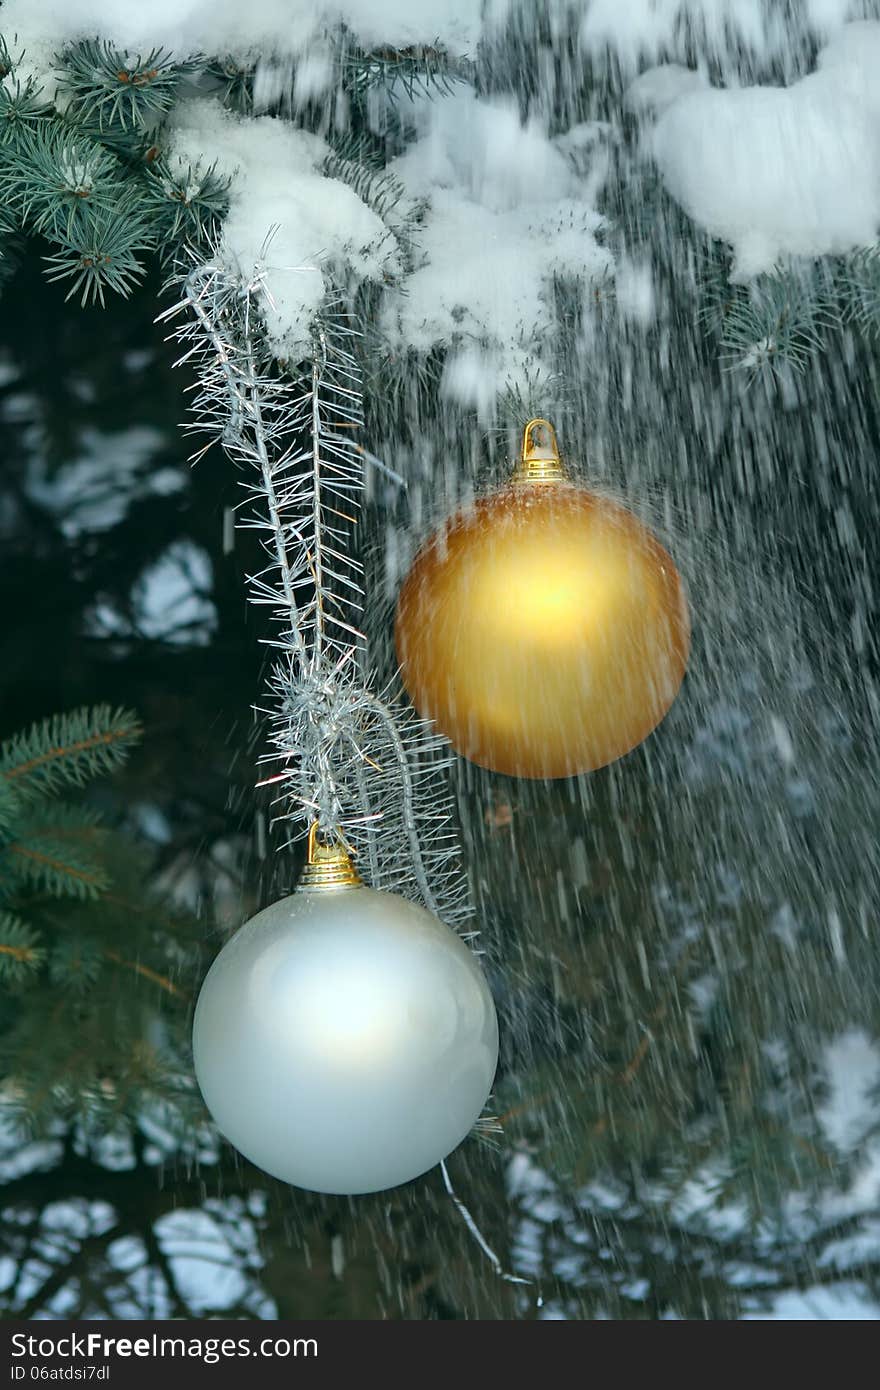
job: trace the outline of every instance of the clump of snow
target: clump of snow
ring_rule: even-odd
[[[552,143],[537,118],[523,125],[513,103],[479,100],[468,91],[439,102],[424,102],[420,112],[421,134],[410,149],[391,166],[415,196],[427,197],[430,207],[418,237],[423,261],[406,281],[405,294],[388,299],[382,325],[392,341],[426,351],[438,344],[480,346],[485,367],[495,364],[495,377],[480,389],[495,393],[536,363],[542,337],[556,320],[551,303],[553,275],[587,280],[603,277],[612,268],[611,256],[594,237],[603,225],[568,157]],[[447,388],[461,400],[473,354],[459,359],[463,370],[453,371]]]
[[[239,1210],[234,1210],[233,1222],[223,1220],[225,1204],[218,1204],[217,1212],[190,1208],[169,1212],[155,1221],[155,1236],[174,1273],[175,1285],[189,1305],[200,1313],[240,1302],[248,1292],[247,1261],[242,1259],[243,1252],[253,1248],[255,1238],[252,1224]],[[235,1231],[235,1240],[231,1239],[230,1231]]]
[[[704,73],[673,63],[652,67],[643,72],[629,85],[625,97],[625,104],[631,110],[638,113],[649,111],[659,115],[675,100],[682,96],[707,87],[708,83]]]
[[[59,518],[64,535],[73,537],[110,528],[118,524],[136,499],[149,494],[165,495],[184,488],[187,475],[180,469],[157,467],[153,461],[165,442],[162,434],[150,426],[134,425],[124,430],[105,433],[93,428],[85,428],[79,433],[77,454],[59,467],[50,467],[49,462],[38,453],[34,455],[25,487],[28,497]]]
[[[208,596],[214,591],[211,561],[206,551],[187,540],[179,540],[172,543],[160,557],[144,571],[136,585],[133,594],[136,624],[139,632],[147,638],[189,645],[201,645],[208,641],[217,624],[216,608]]]
[[[773,743],[780,759],[785,766],[790,767],[796,763],[796,752],[790,728],[783,718],[776,714],[770,712],[769,721]]]
[[[386,44],[400,46],[441,42],[458,54],[471,50],[480,36],[481,18],[479,0],[359,0],[253,0],[243,5],[240,0],[153,0],[146,6],[127,0],[23,0],[3,0],[2,28],[5,33],[16,32],[22,44],[60,45],[73,40],[100,36],[122,47],[142,53],[160,45],[180,55],[199,52],[214,56],[228,54],[241,60],[253,55],[296,56],[326,29],[343,23],[365,45]]]
[[[554,144],[557,149],[569,154],[578,154],[589,151],[601,140],[612,135],[615,128],[607,121],[591,120],[574,125],[564,132],[554,137]]]
[[[328,91],[334,79],[335,71],[331,54],[328,49],[322,47],[310,51],[296,67],[293,91],[294,105],[298,109]]]
[[[392,167],[417,191],[428,193],[436,186],[453,187],[472,202],[495,212],[508,213],[525,204],[553,203],[574,191],[575,182],[568,159],[548,138],[542,122],[535,116],[523,124],[514,99],[479,100],[470,89],[462,89],[442,100],[420,99],[414,103],[412,115],[420,138]]]
[[[222,248],[249,276],[256,265],[265,265],[267,327],[273,350],[281,357],[301,355],[308,347],[310,322],[325,296],[328,272],[342,269],[360,279],[382,279],[401,270],[399,248],[382,220],[346,185],[318,172],[328,148],[322,139],[273,117],[236,118],[215,100],[197,100],[182,105],[172,136],[173,155],[189,165],[217,163],[218,172],[232,178],[229,212],[223,224]]]
[[[817,64],[819,72],[845,87],[848,95],[862,104],[874,119],[880,120],[880,82],[877,77],[880,70],[880,23],[873,21],[861,21],[846,25],[819,54]]]
[[[689,21],[699,28],[707,50],[724,52],[732,38],[745,44],[766,47],[770,39],[769,28],[770,20],[762,0],[626,0],[625,5],[618,0],[593,0],[585,9],[580,34],[581,45],[590,52],[610,47],[624,65],[635,67],[640,60],[656,58],[674,45],[681,28]]]
[[[473,53],[480,40],[502,26],[513,11],[530,7],[508,0],[320,0],[156,0],[148,5],[116,0],[3,0],[2,31],[15,34],[26,47],[40,47],[46,56],[66,42],[100,36],[126,49],[141,53],[159,45],[178,54],[230,55],[241,62],[253,57],[292,58],[306,53],[328,33],[342,24],[364,47],[441,44],[455,55]],[[858,10],[857,0],[809,0],[781,20],[776,7],[763,0],[579,0],[548,0],[551,19],[561,23],[580,17],[580,43],[588,54],[609,48],[624,68],[680,55],[689,29],[696,33],[707,57],[729,61],[740,48],[766,59],[779,55],[790,41],[792,26],[827,38]]]
[[[744,1311],[740,1316],[742,1320],[832,1320],[843,1321],[880,1319],[880,1309],[871,1291],[865,1284],[853,1281],[845,1281],[831,1287],[816,1284],[800,1290],[787,1290],[769,1295],[769,1307],[762,1301],[759,1308],[754,1298],[746,1303],[755,1311]]]
[[[641,63],[655,63],[673,56],[680,57],[695,40],[702,54],[735,71],[741,53],[766,61],[785,56],[793,45],[811,34],[827,38],[858,12],[858,0],[806,0],[801,7],[784,7],[764,0],[581,0],[580,44],[590,55],[609,49],[622,67],[636,70]]]
[[[474,409],[481,423],[488,423],[493,418],[497,385],[504,369],[498,349],[487,349],[475,344],[465,344],[461,348],[451,351],[446,359],[440,388],[443,397],[467,409]]]
[[[824,1060],[828,1089],[827,1101],[818,1111],[818,1118],[828,1139],[841,1153],[851,1152],[880,1119],[880,1108],[875,1097],[880,1078],[880,1045],[862,1029],[853,1028],[841,1034],[826,1046]]]
[[[854,18],[859,6],[856,0],[804,0],[809,22],[817,32],[827,35]]]
[[[669,191],[696,222],[734,247],[733,279],[743,280],[772,269],[782,257],[838,254],[873,242],[880,226],[880,83],[880,23],[864,22],[846,27],[820,56],[818,71],[785,88],[758,87],[696,91],[673,100],[659,120],[653,134],[653,151]]]
[[[644,328],[656,317],[656,297],[654,279],[651,268],[647,263],[621,258],[618,262],[615,273],[615,299],[620,313],[624,319]]]
[[[187,540],[179,540],[172,543],[155,562],[144,570],[133,587],[130,598],[130,611],[123,613],[104,600],[97,601],[86,615],[85,628],[88,635],[102,638],[135,636],[182,645],[206,645],[217,626],[216,608],[211,598],[213,580],[211,561],[206,551]]]

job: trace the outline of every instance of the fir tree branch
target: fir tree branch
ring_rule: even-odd
[[[85,855],[77,856],[71,854],[69,848],[59,844],[52,831],[34,832],[28,837],[18,839],[7,847],[6,853],[17,861],[19,874],[36,886],[56,896],[67,894],[94,899],[109,883],[108,877],[103,868]]]
[[[145,273],[145,268],[138,256],[154,248],[155,232],[145,219],[142,195],[139,189],[132,185],[126,186],[114,205],[94,207],[86,220],[73,220],[69,230],[56,228],[56,239],[60,249],[46,258],[48,280],[53,281],[72,280],[66,299],[79,295],[81,308],[90,303],[105,303],[105,289],[126,297]]]
[[[880,242],[863,249],[844,261],[840,276],[842,296],[842,314],[845,322],[858,324],[865,332],[875,336],[880,333]]]
[[[0,912],[0,981],[7,983],[17,983],[23,978],[39,969],[45,960],[46,952],[39,944],[40,936],[16,915],[8,912]]]
[[[467,80],[464,62],[453,62],[438,38],[433,44],[420,44],[397,48],[386,46],[363,51],[351,42],[343,48],[340,61],[344,80],[362,100],[371,89],[379,89],[392,101],[396,100],[400,88],[411,101],[417,94],[448,95],[454,90],[456,84]]]
[[[102,951],[95,941],[78,933],[66,932],[56,943],[49,957],[49,977],[52,982],[77,993],[82,993],[95,983],[101,970]]]
[[[75,223],[86,224],[94,209],[109,209],[119,202],[124,177],[118,159],[102,146],[55,120],[47,120],[24,132],[5,153],[6,176],[11,180],[10,192],[24,221],[49,238],[73,238]]]
[[[384,222],[388,222],[389,217],[409,195],[402,181],[393,173],[376,169],[342,156],[333,150],[324,160],[321,169],[325,177],[343,182]]]
[[[157,48],[144,55],[134,55],[122,52],[109,43],[96,40],[85,40],[66,49],[60,57],[59,89],[68,99],[67,113],[71,119],[94,123],[103,134],[115,126],[124,131],[144,126],[170,109],[182,78],[199,70],[204,60],[197,55],[180,62],[164,49]]]
[[[118,965],[134,971],[174,996],[187,1001],[190,997],[169,979],[141,963],[124,959],[120,953],[111,949],[104,951],[105,957]]]
[[[230,180],[218,174],[215,163],[205,168],[178,163],[172,166],[167,160],[160,158],[149,166],[143,188],[146,210],[151,221],[159,221],[162,231],[158,238],[160,253],[166,261],[178,254],[183,241],[194,247],[207,247],[216,241],[220,222],[227,211]]]
[[[40,97],[39,91],[31,78],[23,84],[8,77],[0,82],[0,149],[17,139],[23,132],[37,128],[49,118],[50,110]]]
[[[164,1281],[166,1288],[166,1295],[173,1318],[191,1320],[197,1315],[185,1300],[178,1286],[173,1266],[165,1251],[152,1222],[148,1221],[143,1226],[143,1237],[147,1260]]]
[[[21,803],[11,782],[0,777],[0,836],[4,836],[10,833],[18,820],[21,812]]]
[[[250,114],[253,109],[253,90],[254,68],[253,64],[243,64],[231,56],[207,61],[205,74],[218,82],[223,88],[222,99],[225,106],[240,114]]]
[[[721,362],[727,371],[744,371],[750,380],[772,377],[786,369],[801,373],[822,348],[826,331],[839,325],[840,313],[825,277],[817,265],[808,269],[781,269],[771,274],[761,276],[747,285],[731,285],[718,279],[708,284],[699,316],[720,338],[722,350]]]
[[[113,710],[108,706],[99,706],[92,709],[83,708],[47,719],[0,745],[0,778],[13,785],[18,792],[27,796],[45,796],[65,785],[80,786],[95,776],[112,771],[120,765],[130,749],[141,737],[141,728],[135,716],[126,710]]]
[[[72,1257],[49,1272],[20,1308],[15,1310],[15,1317],[31,1321],[38,1313],[51,1311],[52,1300],[72,1281],[81,1276],[90,1261],[99,1255],[105,1256],[109,1246],[119,1235],[118,1220],[114,1220],[110,1228],[98,1234],[88,1235],[82,1239]]]

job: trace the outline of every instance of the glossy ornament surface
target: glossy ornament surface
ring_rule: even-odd
[[[337,880],[299,889],[249,920],[221,951],[205,979],[196,1008],[193,1041],[196,1074],[204,1099],[220,1131],[259,1168],[296,1186],[327,1193],[362,1193],[393,1187],[425,1173],[453,1150],[470,1131],[488,1098],[497,1064],[498,1036],[494,1004],[476,957],[455,933],[422,908],[396,895]]]
[[[522,459],[510,484],[457,515],[422,547],[402,587],[396,614],[395,643],[405,686],[419,714],[433,719],[461,755],[488,769],[525,778],[557,778],[590,771],[618,759],[643,741],[666,714],[681,685],[691,644],[689,614],[678,570],[667,551],[633,514],[617,503],[570,482],[561,465],[552,426],[536,419],[526,427]]]

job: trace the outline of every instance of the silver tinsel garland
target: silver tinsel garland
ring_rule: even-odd
[[[266,345],[262,311],[269,299],[260,265],[247,277],[218,254],[206,261],[199,258],[177,282],[179,300],[159,318],[176,321],[171,335],[185,348],[176,365],[188,362],[197,374],[188,429],[208,436],[195,461],[216,441],[245,472],[239,525],[261,530],[267,564],[248,579],[250,601],[271,607],[280,627],[268,685],[269,772],[262,782],[276,790],[277,819],[289,820],[294,837],[317,820],[326,843],[340,842],[356,855],[360,875],[371,885],[418,901],[450,925],[464,922],[472,911],[443,770],[451,763],[446,742],[387,691],[376,691],[369,668],[366,638],[357,623],[363,606],[362,567],[355,557],[356,517],[368,455],[354,438],[362,420],[361,377],[351,346],[355,333],[341,299],[325,304],[313,327],[310,365],[288,376]]]

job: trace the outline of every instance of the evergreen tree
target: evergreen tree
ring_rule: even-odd
[[[388,466],[373,473],[365,522],[371,651],[391,677],[389,608],[399,570],[429,519],[447,512],[459,491],[503,477],[511,431],[531,414],[557,417],[568,454],[635,503],[662,497],[698,622],[688,687],[661,731],[623,763],[567,784],[521,784],[461,765],[454,771],[468,864],[505,1039],[498,1084],[499,1150],[472,1141],[452,1163],[457,1184],[495,1248],[536,1277],[549,1304],[568,1316],[737,1316],[769,1287],[810,1288],[841,1268],[875,1288],[880,1252],[848,1256],[837,1243],[860,1231],[864,1210],[828,1207],[871,1157],[874,1130],[866,1123],[844,1155],[824,1124],[826,1044],[846,1032],[877,1038],[875,787],[870,772],[876,710],[872,575],[878,555],[871,501],[880,298],[876,248],[793,261],[732,285],[730,252],[684,214],[642,159],[640,118],[624,106],[628,78],[610,51],[585,60],[571,21],[531,5],[467,61],[442,46],[365,48],[349,30],[327,39],[333,80],[310,97],[302,70],[218,54],[128,53],[99,37],[59,48],[51,99],[7,32],[0,89],[1,273],[20,268],[34,296],[34,247],[46,274],[86,315],[102,304],[112,334],[133,314],[160,311],[159,290],[217,252],[234,185],[225,168],[182,162],[173,139],[175,114],[208,94],[238,119],[261,114],[326,141],[321,177],[345,185],[388,232],[383,276],[358,276],[343,259],[333,268],[357,325],[365,391],[364,445]],[[19,1316],[45,1311],[70,1275],[64,1258],[43,1252],[45,1279],[26,1280],[43,1206],[70,1192],[116,1203],[117,1223],[83,1236],[71,1260],[99,1271],[81,1304],[90,1316],[138,1298],[104,1266],[110,1237],[137,1233],[161,1285],[154,1314],[193,1315],[157,1226],[177,1204],[196,1206],[208,1172],[226,1258],[250,1268],[229,1230],[249,1222],[268,1257],[262,1280],[250,1270],[232,1316],[537,1316],[535,1294],[494,1282],[435,1174],[403,1193],[350,1205],[283,1191],[210,1139],[185,1052],[190,1002],[218,937],[156,895],[157,869],[87,803],[61,804],[57,793],[115,768],[137,732],[133,719],[104,707],[10,733],[0,768],[3,911],[0,950],[6,1107],[30,1133],[62,1136],[67,1176],[18,1176],[7,1194],[19,1274],[8,1303]],[[493,350],[473,332],[420,350],[389,336],[382,295],[422,263],[427,210],[391,165],[414,146],[418,100],[440,102],[470,86],[485,101],[506,97],[557,138],[590,122],[616,125],[598,205],[607,222],[598,235],[618,260],[647,265],[660,310],[632,331],[621,278],[551,276],[549,329],[500,398],[491,429],[448,391],[450,364],[463,349]],[[242,582],[257,560],[245,537],[225,570],[217,515],[237,498],[219,451],[194,469],[185,522],[175,497],[154,496],[96,545],[60,530],[48,552],[52,585],[69,575],[77,620],[101,603],[124,615],[105,636],[113,657],[81,674],[90,700],[101,678],[125,701],[136,684],[168,712],[155,645],[131,612],[138,578],[183,534],[196,535],[212,555],[218,626],[203,645],[174,653],[173,683],[199,696],[162,725],[151,773],[124,771],[117,785],[146,799],[164,775],[175,779],[174,835],[164,863],[201,852],[201,887],[215,870],[205,847],[245,841],[240,915],[291,885],[296,856],[253,862],[255,736],[242,723],[259,687],[259,619],[240,617]],[[792,80],[811,70],[815,44],[791,41],[784,73],[737,55],[742,81]],[[200,722],[215,690],[230,690],[216,737],[236,722],[233,759],[211,747]],[[108,1177],[99,1140],[125,1123],[138,1168]],[[283,356],[264,325],[261,348],[274,380],[295,381],[309,360]],[[163,1191],[151,1170],[176,1154],[205,1160],[201,1178],[179,1166]],[[62,439],[82,405],[69,398],[46,410]],[[161,370],[163,409],[172,415],[190,363],[178,386]],[[853,633],[848,661],[833,658],[832,625]],[[701,51],[697,29],[669,59]],[[344,1246],[350,1264],[343,1280],[330,1253]]]
[[[150,1036],[155,1007],[143,982],[185,1004],[186,995],[171,978],[196,948],[191,926],[182,915],[175,921],[151,886],[149,859],[124,834],[106,827],[94,806],[61,796],[118,767],[141,732],[132,714],[99,706],[48,719],[9,739],[0,750],[3,817],[0,879],[4,901],[0,939],[0,978],[4,991],[0,1044],[7,1083],[3,1106],[20,1130],[46,1134],[60,1125],[94,1137],[161,1105],[178,1126],[185,1111],[190,1121],[201,1118],[190,1078],[183,1030],[185,1007],[177,1009],[177,1030],[167,1032],[162,1046]]]

